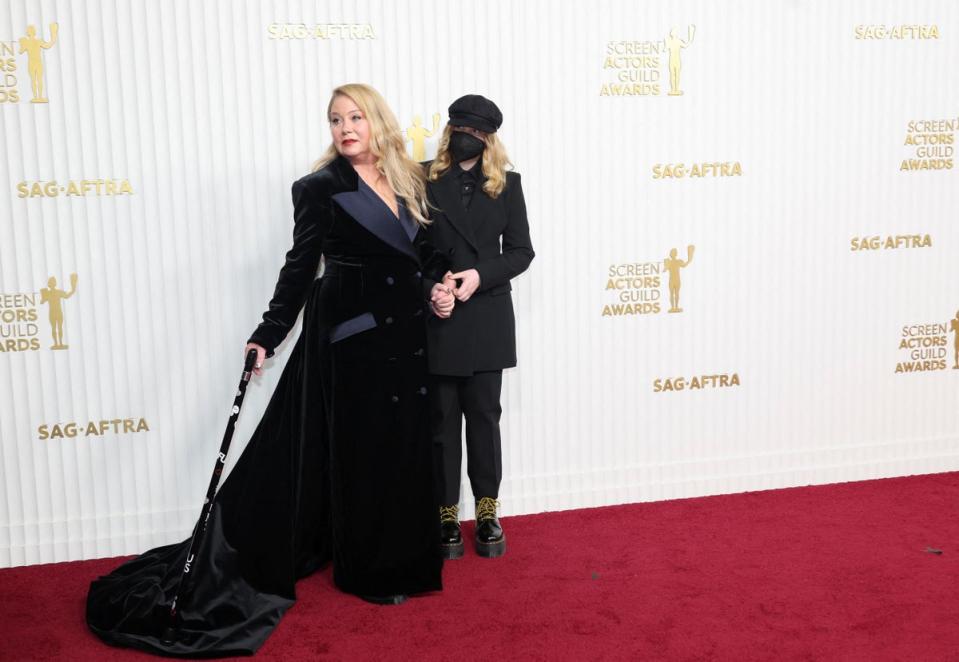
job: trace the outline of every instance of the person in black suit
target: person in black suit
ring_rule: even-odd
[[[427,191],[430,205],[435,208],[427,234],[434,247],[449,258],[455,281],[456,312],[448,318],[431,317],[427,326],[429,372],[435,377],[431,395],[433,442],[438,455],[440,486],[441,548],[446,559],[460,558],[464,551],[458,516],[462,447],[461,432],[464,416],[466,423],[467,472],[476,503],[475,552],[489,559],[506,553],[505,536],[497,516],[498,495],[502,474],[500,428],[502,370],[516,365],[515,326],[510,280],[526,270],[534,256],[519,173],[506,170],[511,165],[496,132],[502,123],[502,114],[495,103],[480,95],[467,95],[456,100],[449,108],[449,122],[441,138],[436,159],[429,164]]]

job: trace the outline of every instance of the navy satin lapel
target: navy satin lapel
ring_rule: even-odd
[[[336,193],[331,197],[358,223],[385,243],[399,251],[412,257],[418,261],[418,257],[414,249],[406,228],[392,213],[387,205],[368,187],[364,190],[365,183],[360,178],[358,191]]]
[[[399,219],[403,229],[404,229],[409,240],[412,243],[419,229],[416,223],[411,217],[411,216],[402,201],[398,203],[399,215]]]

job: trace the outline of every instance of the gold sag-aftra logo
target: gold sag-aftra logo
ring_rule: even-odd
[[[110,434],[127,434],[143,432],[149,432],[150,428],[144,417],[138,418],[111,419],[91,420],[84,424],[83,422],[45,423],[37,427],[38,440],[46,440],[72,438],[79,436],[90,437],[100,437]]]
[[[926,24],[922,25],[914,24],[890,25],[880,24],[866,25],[862,24],[854,27],[855,40],[887,40],[891,41],[916,40],[938,40],[940,35],[938,26],[934,24]]]
[[[684,92],[682,83],[683,65],[683,51],[691,45],[696,31],[695,25],[688,25],[684,33],[674,26],[662,39],[639,41],[609,41],[606,45],[603,61],[605,80],[601,85],[599,96],[682,96]]]
[[[17,197],[23,199],[67,197],[88,197],[133,195],[134,191],[128,179],[92,179],[70,180],[64,183],[56,180],[49,180],[21,181],[16,184]]]
[[[900,351],[900,358],[895,367],[895,374],[942,371],[949,369],[959,369],[959,310],[954,317],[946,322],[935,322],[908,324],[902,326],[898,347]],[[949,333],[954,334],[950,348]]]
[[[690,164],[682,163],[657,163],[652,166],[652,178],[660,180],[675,179],[686,179],[732,177],[738,177],[743,175],[741,163],[737,161],[724,161],[722,162],[694,162]]]
[[[608,267],[605,290],[608,299],[602,310],[602,317],[613,317],[665,313],[682,313],[681,297],[682,289],[682,275],[692,262],[695,251],[695,245],[687,245],[685,257],[681,257],[677,248],[671,248],[665,258],[661,261],[636,262],[623,264],[613,264]]]
[[[741,383],[738,373],[721,373],[717,374],[707,374],[666,378],[657,378],[653,380],[653,392],[657,393],[668,392],[693,391],[700,390],[733,387],[738,387]]]
[[[899,166],[899,171],[907,173],[952,170],[954,166],[954,147],[956,134],[959,129],[959,118],[912,120],[907,123],[905,136],[903,144],[904,154]]]
[[[321,23],[310,25],[303,23],[284,23],[274,22],[267,26],[268,38],[272,40],[370,40],[377,39],[372,25],[367,23]]]
[[[48,322],[50,344],[46,346],[52,350],[65,350],[69,348],[65,331],[65,301],[69,299],[76,293],[78,277],[75,273],[70,275],[70,287],[68,291],[59,287],[56,277],[50,276],[45,285],[38,292],[0,293],[0,353],[9,353],[41,350],[41,339],[45,336],[42,332]],[[42,307],[46,307],[46,315],[42,314]]]
[[[934,245],[930,234],[911,234],[907,235],[869,235],[855,236],[850,239],[850,251],[855,252],[869,252],[902,249],[921,248],[930,248]]]
[[[56,45],[58,34],[58,23],[50,23],[49,28],[49,40],[45,39],[35,25],[27,25],[24,36],[8,41],[0,41],[0,103],[18,103],[26,97],[32,103],[48,103],[44,51],[51,49]],[[26,72],[30,83],[29,91],[20,88],[22,59],[17,59],[25,55]]]
[[[422,124],[422,120],[421,116],[417,115],[413,117],[411,125],[405,129],[406,141],[412,143],[411,156],[414,161],[421,162],[426,160],[426,140],[434,136],[440,128],[440,113],[434,113],[432,117],[432,129],[428,130]]]

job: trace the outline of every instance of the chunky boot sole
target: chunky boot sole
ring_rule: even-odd
[[[464,544],[461,542],[457,544],[441,544],[441,549],[442,555],[445,560],[452,560],[462,558],[464,555]]]
[[[475,550],[478,556],[486,558],[495,558],[504,555],[506,551],[506,541],[505,536],[499,541],[492,543],[484,543],[479,541],[475,541]]]
[[[406,602],[408,596],[400,594],[395,595],[381,596],[371,596],[361,595],[359,597],[368,602],[379,605],[398,605]]]

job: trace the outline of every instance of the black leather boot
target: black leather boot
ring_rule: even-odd
[[[401,594],[394,595],[377,596],[367,595],[358,596],[364,600],[371,603],[381,605],[398,605],[406,602],[408,596]]]
[[[458,516],[458,505],[440,506],[441,532],[441,549],[443,558],[449,560],[461,558],[464,553],[464,548]]]
[[[476,552],[479,556],[487,558],[495,558],[505,554],[506,548],[505,535],[497,517],[498,502],[491,497],[481,497],[476,504],[476,523],[475,546]]]

